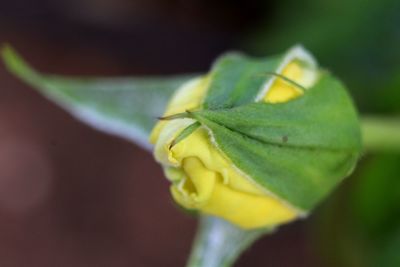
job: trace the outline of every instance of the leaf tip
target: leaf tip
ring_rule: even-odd
[[[37,77],[37,73],[25,61],[11,45],[7,43],[3,43],[0,48],[0,52],[1,58],[5,66],[9,71],[28,83],[33,84]]]
[[[15,51],[9,43],[4,43],[2,44],[0,49],[1,53],[1,57],[4,63],[8,68],[11,65],[8,63],[15,61],[15,57],[16,53]]]

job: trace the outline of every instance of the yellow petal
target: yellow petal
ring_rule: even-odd
[[[215,183],[217,178],[217,174],[205,168],[201,161],[194,157],[185,158],[183,167],[184,175],[183,179],[181,181],[175,182],[171,189],[172,194],[176,202],[185,207],[189,209],[201,209],[209,200],[213,192]]]
[[[220,175],[223,183],[228,185],[237,190],[255,194],[264,195],[264,191],[250,179],[244,177],[234,166],[220,151],[215,148],[215,145],[210,142],[210,138],[208,132],[205,128],[202,127],[198,129],[185,139],[180,142],[170,150],[169,157],[171,162],[176,162],[182,167],[184,164],[183,160],[190,157],[197,157],[207,169],[217,173]]]
[[[185,172],[177,175],[177,172],[171,173],[166,173],[170,180],[174,180],[174,184],[171,188],[171,192],[176,202],[189,209],[198,209],[205,213],[222,217],[246,229],[261,227],[271,226],[289,221],[297,216],[297,212],[268,193],[238,171],[214,146],[211,142],[206,129],[200,128],[171,149],[170,155],[174,162],[177,162]],[[181,177],[181,181],[176,180]]]
[[[298,88],[286,81],[278,77],[277,77],[269,90],[266,94],[264,98],[264,102],[275,103],[286,102],[299,96],[302,94],[302,90]],[[287,65],[283,71],[282,75],[300,84],[301,85],[303,74],[303,70],[301,67],[299,62],[293,61]]]
[[[255,195],[243,192],[237,191],[218,182],[215,186],[212,196],[207,204],[201,210],[206,213],[221,217],[240,226],[245,229],[248,229],[262,227],[270,227],[287,222],[293,219],[297,216],[296,212],[283,206],[281,202],[273,198],[267,196]]]
[[[202,77],[193,79],[187,82],[180,87],[175,93],[167,107],[164,116],[176,114],[184,112],[187,110],[192,110],[197,108],[201,105],[210,81],[209,75]],[[169,121],[162,121],[158,122],[150,135],[150,143],[155,144],[165,126]]]
[[[284,76],[289,79],[300,85],[306,89],[311,87],[316,81],[318,77],[317,64],[311,55],[310,55],[300,46],[296,46],[289,51],[282,61],[283,63],[278,68],[277,73]],[[271,103],[279,103],[286,102],[302,95],[302,91],[301,89],[279,77],[273,77],[267,81],[256,100],[259,101],[263,101]]]

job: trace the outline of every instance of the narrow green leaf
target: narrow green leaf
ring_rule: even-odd
[[[125,138],[136,143],[142,147],[148,149],[152,148],[147,140],[150,132],[159,116],[163,114],[166,104],[177,88],[186,81],[193,77],[193,75],[186,75],[155,77],[123,77],[108,78],[86,77],[66,77],[54,75],[41,74],[32,68],[10,47],[6,46],[2,50],[1,54],[4,62],[9,71],[36,89],[41,93],[68,111],[75,117],[99,130]]]

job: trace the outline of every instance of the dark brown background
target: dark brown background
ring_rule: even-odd
[[[173,205],[168,192],[168,185],[159,167],[148,153],[123,140],[97,132],[79,122],[8,73],[0,65],[0,266],[9,267],[116,266],[158,267],[165,266],[183,266],[195,231],[196,220],[184,214]],[[260,3],[251,0],[241,4],[229,1],[132,1],[128,0],[42,1],[0,1],[0,43],[9,42],[38,69],[53,73],[75,75],[131,75],[176,73],[207,70],[214,57],[225,50],[239,47],[239,40],[260,19],[258,10]],[[236,266],[299,266],[320,266],[307,236],[307,225],[301,222],[280,228],[279,233],[258,242],[239,262]],[[271,16],[275,8],[271,4]]]

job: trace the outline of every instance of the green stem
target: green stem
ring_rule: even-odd
[[[361,126],[362,130],[364,147],[368,151],[400,151],[400,118],[380,117],[363,117]]]
[[[188,262],[187,267],[227,267],[231,266],[244,250],[248,248],[252,243],[265,234],[271,231],[270,229],[262,229],[247,231],[237,227],[224,220],[214,217],[208,216],[204,216],[200,218],[199,228],[193,246],[191,255]]]

